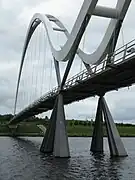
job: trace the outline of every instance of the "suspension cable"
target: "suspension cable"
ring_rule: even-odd
[[[44,31],[43,29],[43,65],[42,74],[41,87],[41,96],[43,94],[44,84],[44,80],[46,76],[46,72],[45,68],[46,62],[46,58],[47,44],[47,36]]]
[[[52,80],[52,58],[50,61],[50,79],[49,86],[49,90],[51,90]]]

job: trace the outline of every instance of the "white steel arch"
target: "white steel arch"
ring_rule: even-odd
[[[61,22],[60,21],[58,22],[59,26],[63,27],[65,29],[61,29],[62,32],[65,32],[65,34],[68,38],[66,42],[62,48],[61,48],[56,44],[53,41],[53,29],[51,26],[49,18],[51,18],[47,15],[41,14],[38,13],[34,15],[30,22],[25,41],[22,55],[21,62],[18,79],[17,85],[16,96],[16,100],[14,101],[17,101],[20,80],[24,61],[25,56],[28,45],[33,34],[38,25],[42,22],[43,23],[46,30],[49,42],[53,56],[56,61],[65,61],[70,60],[75,52],[76,52],[83,61],[85,63],[90,65],[93,64],[97,64],[102,61],[107,54],[110,53],[109,49],[112,44],[114,34],[116,30],[116,28],[118,28],[118,32],[115,41],[113,49],[114,49],[116,44],[120,28],[127,11],[130,4],[131,0],[118,0],[117,4],[115,9],[103,7],[101,6],[96,6],[98,1],[99,0],[84,0],[84,2],[81,9],[76,21],[70,34],[68,32]],[[111,18],[111,20],[106,32],[101,43],[97,49],[96,51],[91,54],[87,54],[82,51],[83,50],[78,49],[79,44],[86,28],[92,15],[102,16],[104,17]],[[54,18],[53,16],[52,19]]]

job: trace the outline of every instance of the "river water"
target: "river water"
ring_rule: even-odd
[[[103,156],[95,156],[90,153],[89,149],[91,138],[69,138],[71,157],[70,159],[56,159],[52,157],[48,157],[41,153],[40,153],[39,149],[43,138],[33,137],[35,138],[20,138],[16,139],[7,137],[0,137],[0,180],[88,180],[86,179],[95,180],[135,180],[135,138],[124,138],[122,139],[129,156],[125,158],[110,158],[109,154],[109,150],[108,146],[107,139],[104,139],[105,143],[104,147],[105,151]]]

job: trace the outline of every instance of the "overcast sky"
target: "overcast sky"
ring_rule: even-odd
[[[31,17],[36,13],[52,14],[58,18],[62,21],[70,32],[75,21],[81,7],[83,0],[31,0],[0,0],[0,64],[0,82],[1,86],[0,91],[0,113],[3,114],[8,113],[12,113],[13,111],[17,77],[20,63],[22,50],[26,33]],[[115,120],[121,122],[130,122],[135,123],[135,87],[133,86],[129,88],[120,89],[117,91],[107,93],[105,96],[109,107]],[[98,18],[93,17],[87,29],[85,37],[85,43],[84,50],[88,52],[92,52],[97,48],[101,41],[107,27],[109,20]],[[65,107],[66,113],[66,118],[84,119],[89,118],[94,118],[98,99],[97,97],[93,97],[76,103],[71,104]],[[135,38],[135,1],[133,0],[123,23],[122,30],[119,38],[117,47],[121,46]],[[47,90],[45,86],[49,86],[49,72],[51,64],[51,54],[48,48],[46,58],[47,56],[46,68],[47,68],[45,76],[44,84],[42,92]],[[25,70],[24,77],[25,81],[29,77],[36,72],[40,73],[38,78],[41,80],[40,78],[42,74],[40,69],[42,64],[38,65],[38,63],[35,67],[34,72],[28,68]],[[35,90],[29,83],[27,80],[20,90],[20,98],[22,98],[23,91],[30,93]],[[71,71],[70,76],[79,72],[81,65],[80,66],[80,60],[76,59]],[[117,1],[115,0],[99,0],[98,4],[107,6],[114,7]],[[38,33],[44,33],[42,27],[37,33],[39,38],[38,43],[42,40],[42,47],[45,42]],[[59,35],[58,37],[60,42],[58,43],[62,43],[66,40]],[[25,104],[25,102],[20,102],[18,109],[23,107]],[[51,88],[57,83],[53,83],[56,79],[54,76],[52,81]],[[40,89],[36,89],[36,91],[41,91],[41,86]],[[33,43],[36,41],[33,36]],[[53,70],[53,77],[55,73]],[[61,66],[63,69],[64,65]],[[42,61],[43,64],[43,58]]]

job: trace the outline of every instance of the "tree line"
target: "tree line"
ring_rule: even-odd
[[[77,120],[73,119],[71,120],[67,120],[66,123],[68,126],[94,126],[95,122],[93,119],[89,120]],[[45,118],[40,118],[36,116],[32,116],[34,117],[31,117],[25,120],[25,122],[36,122],[45,121],[47,124],[49,120],[48,116],[43,117]],[[13,118],[13,115],[11,114],[7,114],[1,115],[0,113],[0,123],[3,124],[9,121]],[[126,123],[116,123],[117,126],[135,126],[134,124]],[[105,125],[105,122],[103,122],[103,125]]]

